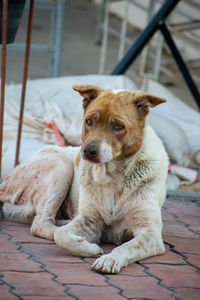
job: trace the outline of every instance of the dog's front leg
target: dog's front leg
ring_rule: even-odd
[[[76,217],[68,224],[59,228],[55,232],[54,237],[56,244],[65,249],[71,254],[76,256],[87,257],[97,257],[103,254],[103,250],[97,245],[100,241],[103,223],[101,219],[89,217],[81,214]]]
[[[161,218],[159,217],[153,220],[150,218],[146,224],[138,223],[136,227],[134,225],[132,228],[134,238],[118,247],[117,247],[109,254],[104,255],[97,259],[93,264],[92,268],[98,272],[107,273],[118,273],[122,267],[124,267],[131,263],[144,259],[151,256],[163,254],[165,252],[165,248],[163,242],[161,233],[162,229],[162,225]]]

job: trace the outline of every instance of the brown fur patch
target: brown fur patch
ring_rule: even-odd
[[[81,157],[80,152],[79,152],[76,158],[75,164],[77,168],[79,166],[80,160]]]

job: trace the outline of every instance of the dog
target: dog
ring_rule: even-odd
[[[62,148],[57,146],[48,146],[41,151],[28,161],[16,167],[0,186],[0,201],[4,202],[3,211],[5,218],[20,222],[32,223],[31,228],[31,234],[41,237],[54,240],[57,245],[67,250],[70,254],[83,257],[98,257],[91,268],[95,271],[105,273],[118,273],[121,269],[129,264],[148,257],[163,254],[165,250],[162,238],[162,228],[161,207],[164,202],[166,194],[166,180],[168,169],[168,157],[162,143],[153,130],[145,121],[149,108],[167,102],[163,99],[140,91],[107,90],[91,85],[81,85],[73,87],[83,98],[84,117],[82,131],[82,146]],[[99,241],[118,245],[110,254],[104,254]]]

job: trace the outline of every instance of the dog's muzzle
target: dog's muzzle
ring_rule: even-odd
[[[92,162],[97,163],[99,162],[99,152],[98,147],[94,144],[88,144],[84,146],[82,150],[82,154],[83,158]]]

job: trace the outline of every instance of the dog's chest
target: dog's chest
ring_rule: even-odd
[[[121,197],[122,191],[123,190],[118,187],[121,185],[120,183],[116,184],[115,183],[111,183],[110,185],[103,188],[102,189],[102,199],[101,204],[102,202],[102,207],[99,208],[105,212],[108,217],[108,221],[110,222],[114,217],[116,212],[116,207],[118,202]],[[108,223],[107,221],[106,223]]]
[[[124,179],[122,174],[115,169],[114,166],[110,165],[107,169],[101,167],[101,168],[96,167],[98,168],[93,169],[93,173],[94,185],[96,185],[97,189],[98,196],[98,200],[95,205],[98,205],[98,209],[100,213],[106,224],[108,224],[112,223],[115,219],[117,212],[117,208],[123,192],[124,183]]]

